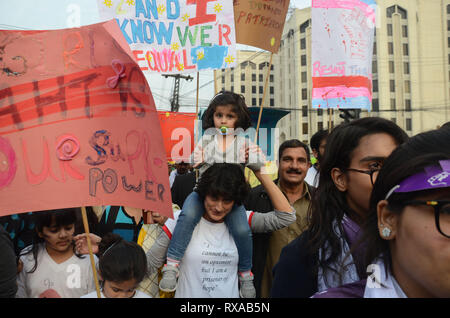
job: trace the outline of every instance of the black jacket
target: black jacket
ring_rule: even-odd
[[[0,298],[14,298],[17,291],[17,285],[16,281],[17,269],[16,256],[14,250],[13,244],[8,234],[0,224]]]
[[[252,271],[254,275],[254,281],[257,297],[261,297],[261,286],[264,269],[266,264],[267,254],[271,233],[253,233],[253,256],[252,260],[253,264]],[[245,204],[246,209],[249,210],[262,213],[273,211],[273,206],[265,189],[261,184],[251,190]],[[305,182],[311,195],[315,188],[306,183]],[[278,184],[278,179],[273,181]]]
[[[307,252],[306,244],[309,239],[309,232],[307,229],[297,238],[283,248],[278,262],[273,269],[273,280],[270,298],[308,298],[315,294],[318,290],[317,281],[317,274],[314,274],[314,266],[318,259],[318,255],[312,255]]]

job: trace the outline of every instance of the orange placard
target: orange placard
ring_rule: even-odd
[[[2,65],[0,78],[0,216],[23,212],[81,206],[120,205],[153,210],[172,218],[171,200],[165,151],[158,117],[151,91],[116,22],[113,20],[80,28],[49,31],[0,31],[0,57]]]
[[[172,112],[164,111],[158,111],[167,159],[168,161],[182,162],[180,161],[189,162],[191,154],[194,148],[194,131],[196,115],[195,113]]]
[[[274,0],[270,1],[264,0],[234,0],[234,11],[236,39],[237,43],[254,46],[274,53],[278,52],[287,12],[290,0]]]

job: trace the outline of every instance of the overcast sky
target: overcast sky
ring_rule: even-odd
[[[0,29],[57,29],[70,27],[75,23],[79,23],[79,25],[86,25],[96,23],[101,21],[98,14],[97,7],[97,1],[93,0],[26,0],[4,1],[0,1]],[[171,96],[174,82],[172,78],[167,79],[159,75],[151,75],[147,77],[158,109],[163,110],[170,110],[169,100]],[[196,84],[195,72],[192,74],[194,80],[190,82],[181,81],[180,86],[180,96],[185,95],[184,98],[180,99],[180,104],[190,105],[190,107],[182,107],[179,111],[195,112]],[[205,71],[200,73],[200,86],[204,86],[200,91],[200,105],[205,105],[214,94],[214,89],[212,72]],[[291,4],[298,8],[302,8],[311,6],[311,0],[291,0]],[[79,11],[79,21],[74,20],[74,12]],[[238,49],[244,48],[249,49],[249,47],[238,45]]]

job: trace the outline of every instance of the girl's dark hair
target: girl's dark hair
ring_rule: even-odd
[[[340,234],[335,232],[333,224],[336,222],[341,234],[344,233],[342,225],[342,221],[344,214],[348,214],[351,210],[347,203],[346,194],[338,190],[333,181],[331,174],[332,168],[338,168],[343,171],[348,168],[352,159],[353,152],[358,146],[361,139],[366,136],[378,133],[386,133],[394,138],[397,144],[403,144],[408,138],[406,134],[401,128],[391,121],[377,117],[368,117],[341,124],[334,129],[327,138],[327,142],[324,157],[321,163],[321,171],[319,179],[319,185],[313,196],[309,211],[310,224],[308,229],[309,231],[309,238],[307,244],[308,252],[318,261],[313,267],[315,276],[317,275],[319,267],[324,270],[331,270],[335,271],[331,266],[341,254]],[[318,259],[318,251],[322,249],[322,258]]]
[[[228,200],[232,200],[239,205],[243,204],[249,192],[250,188],[249,184],[246,182],[243,170],[238,164],[218,163],[214,164],[203,173],[197,185],[196,191],[203,200],[208,195],[215,197],[221,197]]]
[[[440,129],[418,134],[399,147],[388,157],[378,175],[371,195],[369,215],[363,227],[362,237],[352,250],[364,245],[365,256],[359,270],[366,271],[367,266],[377,258],[381,256],[387,270],[391,269],[391,257],[388,242],[380,237],[378,228],[377,207],[378,202],[385,199],[390,190],[408,177],[420,172],[423,172],[425,167],[432,165],[437,165],[440,160],[450,159],[450,129]],[[401,213],[404,207],[403,202],[414,199],[435,190],[423,190],[405,193],[393,193],[388,199],[388,203],[387,208],[395,213]]]
[[[102,239],[99,245],[99,261],[98,265],[103,281],[121,282],[134,279],[138,285],[147,275],[147,261],[145,253],[141,246],[135,243],[124,240],[121,236],[111,233],[107,233]]]
[[[32,214],[35,227],[35,231],[32,242],[32,248],[23,250],[20,255],[25,255],[31,253],[33,254],[34,262],[34,266],[28,273],[33,273],[36,269],[38,265],[37,259],[40,243],[44,243],[45,239],[40,237],[39,234],[43,232],[43,228],[53,226],[60,227],[72,225],[73,223],[74,227],[77,220],[77,214],[81,213],[81,208],[67,208],[65,209],[57,209],[53,210],[37,211]],[[80,259],[85,257],[77,254],[76,253],[75,245],[73,243],[73,251]]]
[[[250,113],[246,104],[244,96],[230,91],[223,91],[214,96],[205,112],[202,117],[202,126],[203,130],[210,128],[214,128],[214,114],[218,106],[232,105],[232,109],[237,115],[237,120],[235,128],[241,128],[245,131],[252,126]]]

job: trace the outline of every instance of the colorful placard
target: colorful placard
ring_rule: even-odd
[[[185,73],[234,67],[236,63],[236,41],[234,25],[233,0],[97,0],[100,17],[106,19],[116,18],[123,35],[130,46],[142,71],[168,74]]]
[[[372,63],[376,7],[376,2],[372,0],[312,0],[312,7],[312,98],[312,108],[355,109],[371,109],[372,95]]]
[[[277,54],[279,49],[287,12],[289,7],[290,0],[275,0],[271,1],[263,0],[234,0],[234,10],[236,34],[236,39],[237,43],[254,46]]]
[[[147,209],[172,217],[171,200],[166,158],[158,116],[150,89],[144,75],[136,63],[116,21],[111,21],[79,28],[50,31],[0,31],[0,123],[0,216],[17,213],[71,207],[109,205],[119,205]]]

